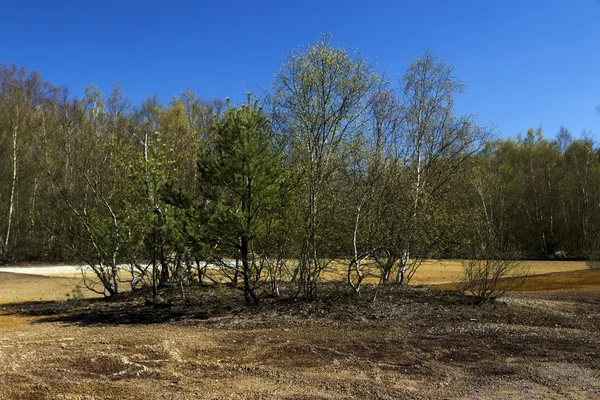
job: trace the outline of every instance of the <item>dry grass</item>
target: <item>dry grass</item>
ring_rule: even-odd
[[[445,287],[454,288],[453,283],[462,280],[464,272],[463,266],[460,260],[425,260],[421,265],[412,278],[410,282],[413,285],[450,285]],[[523,261],[519,264],[532,275],[537,275],[560,272],[566,272],[586,270],[589,268],[585,261]],[[340,262],[336,262],[320,276],[325,280],[345,280],[347,264]],[[377,270],[374,263],[365,262],[361,265],[366,276],[364,283],[378,283],[379,279]]]

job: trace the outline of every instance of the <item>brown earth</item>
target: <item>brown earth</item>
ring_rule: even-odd
[[[600,271],[587,270],[532,277],[519,291],[491,304],[474,305],[471,297],[456,292],[393,286],[365,288],[361,296],[352,295],[340,284],[324,284],[319,302],[266,299],[259,308],[243,308],[241,293],[222,286],[187,288],[185,302],[177,291],[164,294],[164,301],[154,302],[134,292],[109,301],[99,299],[63,301],[73,288],[73,280],[2,273],[0,280],[0,350],[0,399],[217,399],[234,398],[344,399],[348,398],[411,399],[477,398],[488,399],[595,399],[600,397]]]

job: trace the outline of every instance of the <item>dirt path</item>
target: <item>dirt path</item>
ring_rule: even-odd
[[[91,270],[85,267],[74,265],[51,265],[45,266],[27,265],[25,266],[6,266],[0,267],[0,272],[16,273],[30,275],[53,276],[58,276],[77,277],[81,276],[82,270],[89,271]]]

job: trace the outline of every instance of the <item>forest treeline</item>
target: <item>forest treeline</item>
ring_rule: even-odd
[[[247,302],[257,303],[262,295],[279,293],[282,276],[301,295],[313,297],[323,272],[334,263],[341,264],[349,285],[359,292],[367,262],[383,281],[406,281],[424,258],[500,257],[509,254],[530,258],[591,257],[600,250],[600,152],[592,138],[574,139],[563,127],[554,140],[544,137],[540,127],[514,139],[498,139],[472,116],[455,114],[454,99],[465,87],[453,74],[453,67],[428,52],[412,62],[399,80],[382,75],[356,50],[334,46],[326,36],[314,45],[293,50],[285,58],[268,91],[251,96],[242,104],[204,99],[187,90],[164,105],[154,96],[135,107],[117,84],[107,96],[92,84],[81,99],[43,80],[38,73],[0,64],[0,257],[5,263],[22,260],[79,261],[93,269],[102,284],[97,289],[109,295],[119,292],[118,266],[128,265],[136,279],[156,289],[162,284],[189,279],[212,279],[206,268],[219,268],[224,277],[244,288]]]

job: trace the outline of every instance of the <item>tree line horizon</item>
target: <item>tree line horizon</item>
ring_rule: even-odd
[[[203,100],[188,89],[163,106],[154,95],[134,107],[117,84],[107,96],[91,84],[80,99],[72,96],[67,89],[54,87],[37,73],[13,66],[0,66],[0,262],[30,261],[79,261],[91,267],[100,283],[95,289],[108,295],[119,293],[118,265],[129,265],[134,277],[154,290],[165,283],[208,279],[206,264],[218,266],[224,277],[244,289],[247,303],[257,303],[265,293],[279,295],[281,281],[291,282],[298,295],[313,297],[325,271],[341,263],[348,285],[358,293],[365,277],[375,274],[381,281],[406,283],[424,259],[563,258],[596,259],[600,251],[600,149],[589,135],[576,139],[562,126],[555,139],[546,139],[540,127],[514,139],[497,139],[488,127],[478,124],[473,115],[455,115],[454,101],[466,88],[453,74],[453,67],[428,51],[413,61],[398,81],[380,73],[357,51],[332,45],[328,35],[313,44],[288,52],[269,89],[257,100],[249,92],[247,102],[237,105],[221,100]]]

